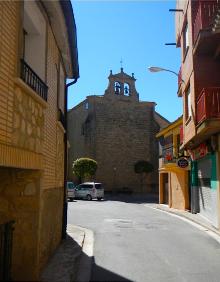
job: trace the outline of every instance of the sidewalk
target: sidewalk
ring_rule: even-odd
[[[210,231],[214,233],[219,236],[219,241],[220,239],[220,232],[206,219],[198,213],[199,214],[192,214],[191,212],[187,211],[170,208],[166,205],[162,204],[146,204],[146,206],[153,208],[179,216],[185,219],[189,220],[194,223],[199,225],[204,228],[204,231]]]
[[[90,279],[92,259],[93,257],[93,233],[89,230],[78,226],[72,225],[67,225],[67,239],[63,240],[53,256],[52,256],[47,265],[43,271],[41,275],[41,282],[56,282],[89,281]]]

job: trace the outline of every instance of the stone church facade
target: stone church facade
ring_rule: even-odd
[[[89,157],[95,159],[98,163],[98,167],[95,180],[103,183],[106,191],[130,191],[138,193],[152,192],[156,192],[158,188],[158,143],[155,136],[160,129],[168,125],[170,123],[155,111],[155,107],[156,103],[139,101],[139,96],[135,87],[135,81],[134,74],[131,76],[125,73],[121,67],[121,72],[117,74],[110,73],[109,78],[109,84],[103,96],[90,95],[82,102],[73,108],[68,113],[68,139],[70,143],[68,158],[68,175],[69,179],[74,179],[72,172],[72,164],[75,159],[82,157]],[[140,160],[145,160],[151,162],[154,167],[154,171],[144,178],[143,184],[141,186],[140,176],[134,172],[134,164]]]

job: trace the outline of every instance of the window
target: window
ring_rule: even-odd
[[[23,59],[40,78],[45,82],[46,60],[46,21],[38,6],[38,4],[34,1],[24,1],[24,7],[23,30]]]
[[[40,1],[24,1],[23,31],[23,36],[22,40],[23,44],[22,48],[22,57],[20,61],[20,78],[42,98],[47,101],[48,88],[45,82],[46,78],[46,21],[38,5],[39,5]]]
[[[184,28],[183,31],[183,56],[185,57],[189,47],[189,38],[188,27],[188,23],[186,23]]]
[[[89,108],[89,104],[87,100],[85,103],[85,109],[88,110]]]
[[[120,94],[120,91],[121,87],[119,82],[115,82],[114,86],[115,90],[114,88],[115,92],[115,94],[118,95]]]
[[[185,119],[188,120],[188,119],[191,115],[191,97],[190,86],[189,86],[186,91],[185,94]]]
[[[98,189],[103,189],[102,184],[95,184],[95,188]]]
[[[130,89],[129,84],[125,83],[124,86],[124,94],[125,96],[129,96],[130,94]]]
[[[87,184],[83,184],[82,186],[81,184],[81,189],[84,190],[92,189],[93,187],[93,185]]]
[[[74,189],[74,184],[72,183],[68,183],[68,189]]]

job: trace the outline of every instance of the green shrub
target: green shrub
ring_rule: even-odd
[[[97,163],[95,160],[88,158],[79,158],[73,162],[73,174],[77,176],[78,177],[80,181],[86,177],[90,177],[95,175],[97,168]]]
[[[134,166],[135,173],[141,174],[142,173],[147,173],[145,174],[152,172],[154,169],[153,165],[149,162],[144,160],[139,160],[141,161],[137,161]]]
[[[144,192],[143,188],[143,184],[144,176],[148,174],[154,170],[154,169],[153,165],[149,162],[144,160],[139,160],[141,161],[137,161],[134,165],[134,169],[135,173],[139,174],[140,176],[140,181],[141,191]]]

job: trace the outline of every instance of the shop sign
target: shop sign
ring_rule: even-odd
[[[189,166],[189,162],[186,158],[182,157],[183,158],[179,158],[177,161],[177,165],[181,168],[187,168]]]
[[[190,152],[191,153],[190,155],[192,159],[192,160],[196,160],[206,156],[208,153],[208,148],[206,144],[205,143],[201,143],[199,146]]]

